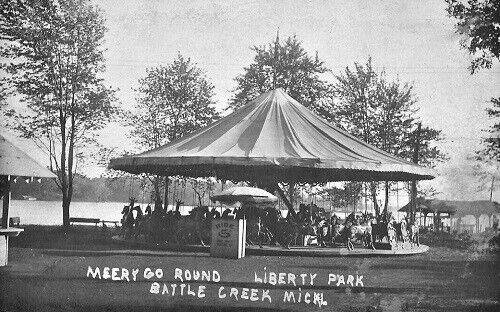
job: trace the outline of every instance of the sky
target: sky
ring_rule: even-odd
[[[472,58],[459,45],[460,37],[454,32],[454,21],[447,16],[444,0],[340,1],[313,0],[309,1],[274,0],[260,1],[221,1],[97,0],[93,2],[102,8],[108,29],[105,40],[107,72],[103,75],[107,84],[120,89],[117,94],[122,108],[129,109],[134,106],[138,79],[144,76],[147,68],[170,63],[178,53],[190,58],[202,68],[215,86],[217,108],[221,110],[226,107],[236,85],[234,80],[253,59],[252,46],[267,44],[275,39],[278,27],[281,40],[295,34],[307,51],[318,55],[333,72],[327,79],[334,82],[334,75],[356,62],[365,63],[370,55],[377,70],[385,69],[389,78],[413,83],[420,110],[417,114],[425,124],[443,131],[444,140],[440,144],[441,149],[449,155],[451,161],[437,168],[442,175],[432,182],[442,193],[439,197],[458,199],[484,199],[484,193],[478,193],[463,180],[466,189],[453,187],[458,184],[453,179],[463,179],[460,168],[469,166],[466,158],[479,148],[480,138],[490,122],[485,112],[489,98],[500,96],[500,66],[471,75],[467,68]],[[114,124],[103,131],[101,140],[104,145],[123,147],[131,144],[124,129]],[[495,198],[500,201],[500,192]]]

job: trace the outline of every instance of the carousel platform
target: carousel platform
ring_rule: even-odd
[[[368,257],[373,256],[377,257],[392,256],[404,256],[420,254],[428,251],[430,247],[423,245],[410,247],[409,243],[403,246],[395,247],[386,246],[389,244],[382,244],[385,246],[378,245],[375,250],[357,246],[352,250],[342,247],[292,246],[288,249],[278,246],[264,246],[261,248],[258,246],[246,246],[246,255],[265,256],[292,256],[315,257]],[[136,254],[141,254],[141,249],[146,253],[154,249],[155,253],[163,251],[177,252],[210,253],[210,247],[198,245],[176,245],[156,244],[134,239],[126,240],[119,236],[115,236],[111,239],[118,244],[125,245],[131,248],[138,249]]]

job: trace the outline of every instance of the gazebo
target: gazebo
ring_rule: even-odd
[[[439,221],[443,218],[442,214],[446,214],[446,217],[451,219],[451,216],[456,213],[456,208],[447,204],[445,201],[443,201],[432,199],[417,198],[416,205],[416,212],[420,213],[420,217],[423,216],[424,220],[423,225],[426,226],[426,221],[429,214],[433,215],[435,220]],[[411,211],[411,202],[410,202],[397,211],[408,213]],[[434,223],[433,226],[437,229],[439,228],[439,224]]]
[[[425,217],[430,213],[437,215],[437,219],[440,220],[443,213],[447,214],[451,222],[451,218],[457,218],[457,229],[459,229],[461,223],[461,219],[469,215],[473,216],[475,219],[475,232],[480,232],[480,224],[479,220],[481,215],[487,215],[488,217],[490,228],[492,222],[491,220],[494,215],[500,214],[500,204],[496,202],[484,200],[474,201],[453,201],[449,200],[427,199],[419,198],[417,201],[417,211],[424,215]],[[410,206],[410,202],[399,210],[401,212],[409,212]]]
[[[403,181],[432,179],[436,176],[434,171],[396,157],[364,142],[327,122],[289,96],[281,89],[275,89],[259,96],[235,112],[204,128],[155,149],[136,155],[112,159],[108,168],[120,170],[135,174],[148,173],[164,176],[215,177],[222,180],[249,181],[269,190],[278,192],[290,211],[294,209],[277,183],[315,183],[341,181]]]
[[[33,159],[21,149],[4,134],[0,133],[0,195],[3,201],[2,220],[0,230],[0,266],[5,266],[8,261],[8,240],[9,236],[17,236],[23,229],[11,228],[9,226],[10,188],[11,182],[17,177],[56,178],[56,175],[41,165]]]

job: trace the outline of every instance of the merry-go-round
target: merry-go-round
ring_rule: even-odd
[[[362,141],[327,122],[289,96],[281,89],[275,89],[259,96],[235,112],[202,129],[153,150],[135,155],[111,159],[109,168],[136,174],[144,173],[167,177],[212,178],[219,180],[248,185],[232,187],[212,196],[211,201],[236,207],[226,209],[223,213],[202,205],[193,208],[188,215],[182,215],[179,211],[180,200],[174,209],[167,209],[158,203],[144,215],[138,208],[136,218],[130,217],[135,207],[134,198],[123,210],[123,235],[127,240],[142,235],[149,243],[169,245],[206,245],[210,243],[212,221],[219,219],[246,219],[246,244],[264,250],[271,248],[292,249],[300,247],[303,252],[314,249],[341,250],[340,254],[363,250],[367,253],[414,253],[427,250],[420,245],[417,225],[405,218],[397,221],[388,214],[377,218],[367,213],[352,213],[341,218],[334,214],[327,215],[313,204],[300,204],[296,212],[293,197],[287,196],[287,190],[293,190],[295,184],[322,184],[341,181],[413,181],[434,179],[435,171],[401,159]],[[278,196],[287,208],[287,212],[284,216],[276,207]]]

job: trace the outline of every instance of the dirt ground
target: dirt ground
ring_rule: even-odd
[[[21,240],[12,244],[8,266],[0,269],[1,311],[188,311],[255,310],[336,311],[500,311],[500,261],[498,253],[473,252],[433,246],[426,254],[398,257],[337,257],[329,258],[269,256],[250,256],[237,260],[212,258],[204,253],[163,252],[128,250],[101,242],[98,248],[63,248],[78,245],[69,238],[65,238],[69,245],[56,249],[52,244],[35,249]]]

